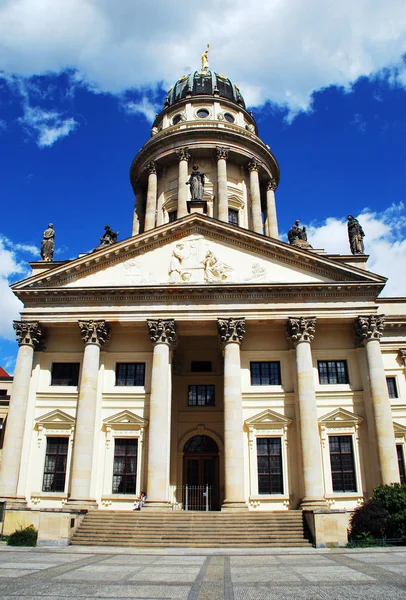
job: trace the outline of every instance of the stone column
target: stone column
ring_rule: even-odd
[[[188,163],[190,160],[191,156],[187,147],[176,150],[176,155],[179,162],[178,189],[177,219],[182,218],[188,214],[187,202],[189,193],[189,188],[186,184],[189,177],[188,174]]]
[[[218,220],[228,223],[228,204],[227,181],[227,162],[229,151],[228,147],[216,147],[217,171],[218,195]]]
[[[152,161],[147,165],[146,169],[149,174],[148,179],[147,198],[146,203],[145,220],[145,224],[144,231],[152,230],[155,226],[155,224],[157,205],[157,176],[156,167],[155,163]]]
[[[100,350],[109,338],[110,329],[104,320],[96,321],[91,320],[87,321],[79,321],[79,326],[81,330],[82,339],[85,344],[76,417],[75,435],[74,440],[72,465],[69,503],[86,506],[96,503],[91,497],[91,485],[93,464],[94,440],[96,425],[95,419],[98,392],[97,387],[100,364]]]
[[[277,187],[276,179],[271,178],[267,185],[266,201],[267,205],[267,232],[268,236],[274,238],[279,239],[278,230],[278,226],[276,209],[275,198],[275,191]]]
[[[241,389],[241,377],[240,348],[245,332],[245,319],[241,318],[236,319],[232,318],[224,319],[218,318],[218,325],[219,339],[224,351],[224,444],[225,476],[225,498],[221,510],[239,510],[248,508],[245,499],[244,451],[243,417]]]
[[[12,504],[25,503],[25,498],[17,498],[17,490],[22,452],[26,417],[29,395],[29,390],[33,365],[34,350],[40,350],[43,333],[38,322],[14,321],[13,325],[15,330],[19,347],[16,364],[4,443],[0,475],[0,496]]]
[[[259,179],[259,171],[260,163],[253,157],[248,164],[248,168],[250,172],[250,192],[251,200],[252,222],[254,231],[260,234],[263,234],[263,229],[261,205],[261,201]]]
[[[137,234],[141,233],[142,221],[141,217],[143,212],[143,204],[144,198],[141,190],[139,184],[137,184],[136,191],[136,198],[134,208],[133,219],[132,236],[139,235]]]
[[[177,340],[175,320],[147,320],[150,338],[153,344],[153,355],[150,400],[149,429],[147,484],[147,502],[144,508],[151,509],[170,509],[169,496],[170,456],[171,410],[171,350],[175,347]]]
[[[356,334],[360,342],[365,348],[368,369],[368,373],[375,426],[381,484],[388,484],[400,481],[391,408],[380,345],[380,340],[382,336],[384,327],[384,315],[371,315],[366,317],[359,316],[356,321],[355,328]]]
[[[287,323],[287,336],[294,345],[296,352],[297,389],[298,419],[299,423],[303,472],[304,496],[301,503],[302,508],[307,509],[326,508],[324,493],[322,461],[315,389],[311,345],[315,332],[316,317],[306,318],[302,317],[298,318],[290,317]]]

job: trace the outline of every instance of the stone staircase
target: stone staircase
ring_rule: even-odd
[[[311,547],[310,535],[304,521],[301,510],[270,512],[248,512],[243,513],[175,511],[171,512],[149,512],[145,509],[139,512],[94,510],[88,512],[71,540],[71,545],[102,546],[126,546],[143,548],[182,547],[196,548],[281,547]]]

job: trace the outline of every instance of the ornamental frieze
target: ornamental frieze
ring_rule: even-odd
[[[370,315],[368,316],[358,316],[355,323],[355,333],[356,337],[360,343],[371,340],[380,340],[383,334],[384,326],[384,315]]]
[[[149,334],[151,341],[154,345],[159,343],[163,343],[168,345],[172,348],[176,347],[177,341],[176,323],[174,319],[165,320],[161,319],[156,320],[147,320],[147,325],[149,330]]]
[[[43,331],[39,323],[36,321],[31,322],[27,321],[14,321],[13,326],[16,332],[16,336],[19,347],[25,345],[30,346],[35,349],[41,349],[43,341]]]
[[[295,345],[300,342],[307,342],[311,343],[313,341],[315,333],[316,317],[289,317],[286,328],[286,335],[292,342]]]
[[[110,334],[110,329],[105,320],[99,320],[97,321],[89,320],[87,321],[78,321],[81,332],[82,339],[85,344],[96,344],[101,347],[109,340]]]
[[[245,318],[232,318],[224,319],[218,318],[217,321],[219,338],[222,345],[232,342],[242,343],[245,332]]]

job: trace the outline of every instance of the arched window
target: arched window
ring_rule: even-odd
[[[196,435],[187,441],[184,447],[184,453],[205,453],[218,454],[218,448],[216,443],[213,439],[208,436],[204,435]]]

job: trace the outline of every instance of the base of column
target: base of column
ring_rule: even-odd
[[[303,510],[308,510],[329,509],[329,506],[325,498],[320,497],[306,497],[301,500],[300,508]]]
[[[64,507],[81,510],[91,510],[98,509],[98,504],[95,499],[81,499],[69,498],[66,503]]]
[[[153,501],[147,500],[142,508],[142,511],[167,511],[172,509],[172,505],[168,502],[158,501]]]
[[[244,502],[229,502],[225,500],[221,507],[221,512],[227,511],[232,512],[236,512],[247,511],[248,509],[248,505]]]
[[[22,509],[27,507],[27,501],[25,497],[21,496],[0,496],[0,501],[6,503],[6,509],[13,508],[22,508]]]

